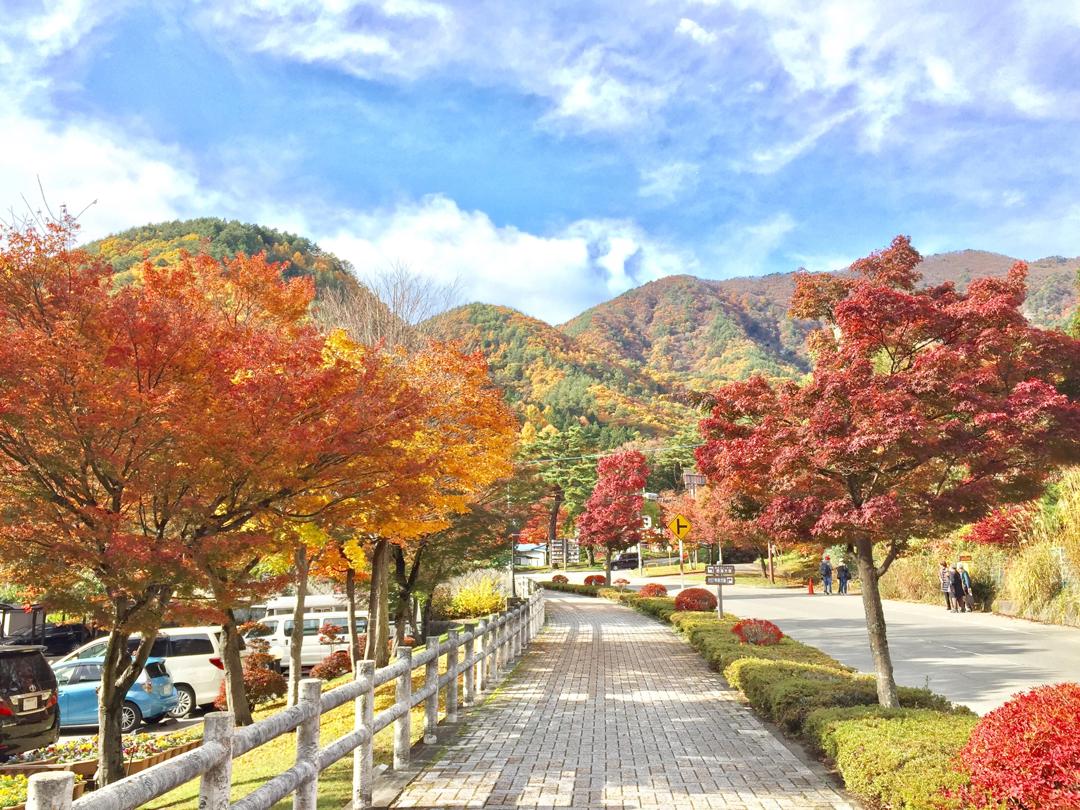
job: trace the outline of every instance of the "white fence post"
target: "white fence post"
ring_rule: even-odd
[[[228,810],[230,802],[233,738],[235,725],[233,712],[211,712],[204,716],[203,744],[216,743],[224,747],[227,754],[223,761],[206,772],[200,781],[199,802],[199,810]]]
[[[464,644],[464,660],[466,664],[464,672],[464,691],[463,695],[464,705],[471,706],[475,701],[475,664],[471,661],[475,648],[475,642],[473,635],[476,625],[467,623],[464,627],[466,635],[466,640]]]
[[[355,717],[354,729],[366,728],[369,734],[368,740],[356,748],[353,755],[353,810],[368,810],[372,803],[373,759],[374,693],[375,662],[371,660],[359,661],[355,675],[356,680],[367,679],[367,688],[356,699],[354,706]]]
[[[484,619],[479,622],[479,631],[477,649],[477,659],[475,665],[475,686],[477,695],[481,695],[488,685],[488,681],[485,667],[485,663],[488,641],[488,631],[489,623],[487,619]]]
[[[425,744],[434,744],[437,740],[437,733],[439,694],[438,682],[439,678],[439,636],[428,636],[426,640],[426,652],[434,651],[434,656],[428,660],[425,669],[425,688],[429,690],[425,705],[425,728],[423,740]]]
[[[26,807],[32,810],[67,810],[71,809],[74,783],[74,773],[66,771],[37,773],[30,776],[28,785]]]
[[[315,772],[310,779],[300,784],[295,792],[293,804],[294,810],[316,810],[318,790],[318,760],[320,729],[320,713],[321,681],[312,677],[301,680],[298,706],[313,706],[314,712],[297,727],[296,746],[296,764],[308,763],[314,766]]]
[[[459,652],[458,648],[459,642],[457,629],[451,628],[448,632],[448,638],[447,669],[450,674],[448,681],[446,693],[446,718],[448,722],[456,722],[458,718],[458,680],[459,674],[458,670]]]
[[[398,660],[407,662],[408,667],[404,673],[399,676],[396,686],[395,698],[396,706],[404,708],[403,714],[395,721],[393,763],[394,770],[408,767],[410,760],[411,734],[411,715],[410,717],[412,686],[412,649],[408,647],[399,647],[397,651]]]

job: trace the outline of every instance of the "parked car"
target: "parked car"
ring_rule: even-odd
[[[61,727],[92,725],[98,725],[98,692],[104,659],[88,658],[55,664],[53,668],[58,686]],[[178,701],[177,693],[162,659],[152,658],[147,661],[143,671],[126,695],[121,714],[121,733],[131,733],[144,722],[155,724],[170,716]]]
[[[57,682],[43,655],[41,646],[0,645],[0,760],[54,743],[59,736],[59,712],[57,702]]]
[[[44,645],[44,655],[51,657],[63,656],[96,637],[97,633],[86,625],[79,623],[55,624],[50,623],[38,628],[24,628],[0,640],[0,645]]]
[[[304,669],[311,667],[325,659],[332,651],[331,646],[320,641],[323,628],[329,625],[340,628],[341,644],[337,645],[337,649],[347,649],[348,640],[346,629],[348,625],[347,614],[343,612],[321,612],[305,615],[303,619],[303,643],[301,653],[301,664]],[[244,637],[250,639],[256,637],[266,640],[269,644],[269,653],[280,660],[282,669],[286,670],[290,668],[290,647],[294,621],[291,616],[271,615],[259,620],[262,626],[251,631]],[[358,614],[356,618],[356,632],[364,635],[367,631],[367,614]]]
[[[639,567],[639,558],[637,552],[624,552],[612,562],[611,570],[632,569]]]
[[[185,717],[197,707],[211,705],[217,699],[224,676],[224,664],[221,654],[221,627],[187,627],[183,628],[164,628],[159,631],[151,650],[151,657],[163,660],[167,671],[173,681],[177,696],[177,704],[171,713],[174,717]],[[104,657],[107,639],[99,639],[81,647],[63,658],[60,662],[100,658]],[[137,635],[128,642],[132,650],[139,644]]]

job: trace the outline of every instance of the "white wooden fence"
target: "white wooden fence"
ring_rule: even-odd
[[[301,680],[298,703],[252,725],[236,729],[230,711],[206,714],[202,746],[72,801],[73,774],[69,772],[38,773],[30,777],[27,810],[132,810],[194,779],[200,778],[199,810],[264,810],[292,793],[294,810],[316,810],[319,773],[351,753],[353,757],[353,807],[359,810],[371,807],[373,772],[373,736],[394,723],[393,768],[400,769],[409,765],[411,741],[411,708],[425,704],[424,742],[435,743],[440,691],[445,691],[446,720],[456,721],[460,706],[473,704],[506,673],[543,626],[545,616],[542,590],[529,582],[529,595],[522,603],[476,625],[466,624],[461,632],[451,629],[445,642],[430,636],[422,649],[399,648],[396,662],[377,670],[372,661],[360,662],[353,682],[323,693],[318,679]],[[296,763],[235,803],[229,803],[233,759],[296,730]],[[320,747],[320,715],[350,702],[355,701],[355,730]],[[374,689],[393,680],[396,684],[395,705],[374,713]],[[412,690],[413,670],[424,667],[424,687]],[[447,671],[439,676],[439,658],[447,655]],[[463,695],[459,696],[459,677],[463,674]]]

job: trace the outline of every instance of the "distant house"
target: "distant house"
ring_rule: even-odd
[[[515,546],[514,559],[515,567],[541,567],[548,565],[546,544],[528,544],[520,543]]]

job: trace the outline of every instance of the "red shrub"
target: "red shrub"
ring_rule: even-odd
[[[341,650],[332,653],[311,669],[311,676],[326,681],[332,680],[352,670],[351,658],[348,650]]]
[[[662,597],[667,596],[667,589],[663,584],[657,583],[648,583],[639,589],[639,595],[643,597]]]
[[[1013,697],[1008,703],[986,715],[975,727],[967,745],[960,752],[961,761],[971,774],[971,786],[961,791],[961,797],[972,807],[997,807],[1006,802],[1009,807],[1049,810],[1074,810],[1080,806],[1080,711],[1080,683],[1064,683],[1040,687]]]
[[[783,633],[777,626],[770,621],[758,619],[743,619],[732,627],[732,632],[737,635],[742,643],[746,643],[763,646],[776,645],[783,637]]]
[[[717,606],[717,600],[713,593],[703,588],[694,588],[683,589],[675,596],[675,610],[680,611],[704,611],[715,610]]]
[[[552,577],[551,582],[559,584],[565,584],[569,581],[567,577],[561,574],[557,574]]]
[[[590,575],[585,578],[584,583],[586,585],[601,585],[601,586],[606,584],[606,579],[604,575]]]

